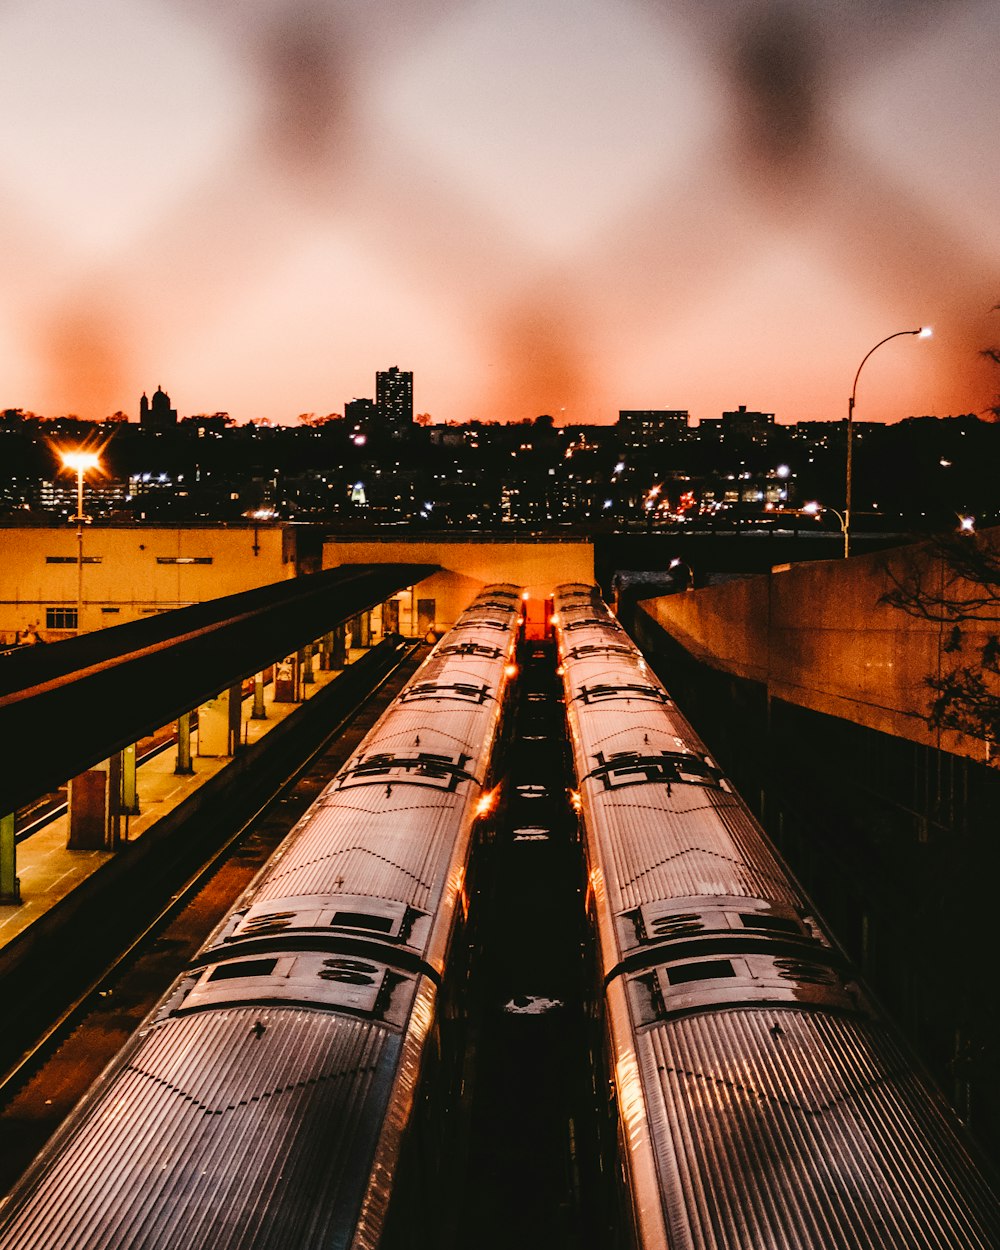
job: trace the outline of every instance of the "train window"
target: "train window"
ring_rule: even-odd
[[[362,928],[385,933],[391,932],[395,923],[395,918],[390,916],[380,916],[357,912],[340,911],[335,913],[329,923],[333,926],[338,926],[354,928]]]
[[[277,964],[277,959],[259,959],[219,965],[214,968],[208,979],[212,981],[250,977],[257,977],[270,975],[274,970]]]
[[[671,985],[676,985],[705,980],[735,977],[736,973],[731,962],[723,960],[714,960],[679,965],[667,968],[666,973],[668,981]]]
[[[755,913],[746,914],[740,913],[739,917],[745,928],[757,929],[778,934],[789,934],[800,936],[802,932],[802,928],[796,921],[786,918],[767,914]]]

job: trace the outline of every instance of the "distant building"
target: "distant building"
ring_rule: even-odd
[[[366,434],[373,428],[378,411],[375,401],[370,398],[356,398],[344,403],[344,415],[348,428],[358,433]]]
[[[689,414],[688,410],[620,410],[616,428],[624,448],[650,448],[677,442],[688,428]]]
[[[387,370],[376,372],[376,406],[379,419],[383,429],[390,433],[398,433],[409,429],[413,423],[413,375],[411,371],[402,371],[394,365]]]
[[[158,387],[150,401],[144,391],[140,401],[140,424],[143,428],[155,431],[163,431],[173,429],[177,424],[177,410],[170,407],[170,397]]]
[[[722,433],[724,438],[739,441],[758,443],[766,442],[774,423],[775,414],[747,410],[746,405],[740,405],[737,410],[722,413]]]

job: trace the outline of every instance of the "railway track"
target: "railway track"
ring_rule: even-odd
[[[20,1056],[0,1055],[4,1075],[0,1079],[0,1193],[6,1193],[95,1079],[139,1025],[301,815],[349,755],[417,665],[421,649],[412,645],[352,712],[327,731],[305,760],[274,779],[251,813],[246,814],[213,845],[212,853],[182,881],[172,883],[158,905],[94,973],[70,987],[52,975],[51,954],[38,956],[30,976],[37,1001],[26,1006],[34,1026]],[[52,999],[59,998],[59,1008],[52,1010]]]

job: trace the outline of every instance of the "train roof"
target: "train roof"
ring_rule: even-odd
[[[954,1131],[952,1118],[883,1026],[862,1016],[795,1008],[744,1008],[683,1014],[639,1031],[634,1044],[656,1159],[660,1205],[667,1214],[668,1245],[730,1250],[733,1244],[820,1250],[836,1246],[948,1250],[996,1247],[1000,1235],[996,1199]]]
[[[645,1248],[828,1250],[839,1245],[878,1250],[983,1250],[1000,1245],[1000,1206],[947,1106],[903,1047],[759,826],[606,608],[575,586],[555,594],[567,711],[576,765],[627,1170],[641,1245]]]
[[[246,1250],[250,1245],[282,1250],[305,1245],[350,1245],[364,1203],[387,1202],[389,1176],[378,1181],[385,1193],[369,1193],[368,1164],[378,1151],[389,1092],[384,1075],[402,1062],[404,1036],[381,1021],[283,1005],[263,1004],[183,1015],[152,1029],[131,1052],[120,1078],[87,1106],[57,1170],[45,1170],[1,1240],[22,1250],[50,1250],[58,1246],[211,1246],[213,1250]]]

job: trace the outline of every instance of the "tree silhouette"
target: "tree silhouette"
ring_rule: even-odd
[[[993,746],[1000,740],[1000,634],[990,631],[990,626],[1000,627],[1000,535],[995,531],[985,536],[964,532],[936,537],[910,552],[901,567],[884,566],[893,587],[880,600],[917,618],[951,627],[942,640],[941,655],[952,657],[950,667],[943,661],[939,672],[923,679],[932,696],[925,718],[930,728],[954,730],[986,742],[989,762],[1000,763]]]

